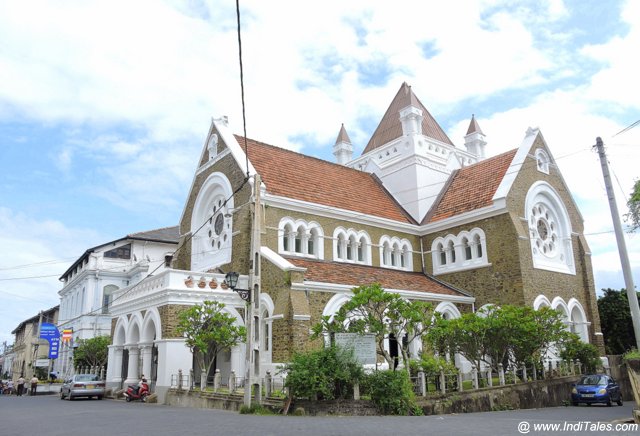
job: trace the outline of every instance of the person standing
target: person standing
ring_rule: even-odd
[[[22,374],[21,374],[17,381],[17,396],[22,396],[23,391],[25,382],[25,380]]]
[[[37,389],[38,379],[35,374],[34,375],[30,381],[30,395],[35,397]]]

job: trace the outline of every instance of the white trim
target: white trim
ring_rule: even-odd
[[[506,198],[526,159],[538,135],[540,134],[539,129],[533,129],[529,128],[514,157],[494,195],[493,200],[502,198]]]
[[[416,300],[433,301],[445,301],[458,302],[466,304],[471,304],[476,301],[474,297],[461,296],[415,291],[392,289],[384,289],[388,292],[396,293],[403,297]],[[310,281],[306,281],[301,283],[291,283],[291,289],[297,291],[305,291],[312,289],[315,291],[341,293],[352,293],[352,289],[358,285],[349,285]]]
[[[461,318],[461,314],[459,310],[452,302],[448,301],[443,301],[436,306],[435,311],[436,312],[443,314],[448,313],[452,315],[453,319]]]
[[[280,208],[292,212],[297,212],[311,214],[328,218],[345,220],[363,225],[367,225],[402,232],[413,234],[417,234],[417,228],[416,224],[409,223],[402,223],[394,220],[357,212],[332,207],[326,205],[297,200],[266,193],[263,199],[264,205]]]
[[[546,296],[545,296],[541,294],[536,297],[536,298],[533,303],[533,306],[534,310],[538,310],[541,306],[551,307],[551,303]]]
[[[293,315],[293,320],[296,321],[309,321],[311,318],[311,316],[309,315]]]
[[[296,271],[305,272],[307,269],[303,267],[298,267],[293,264],[283,257],[269,248],[265,246],[260,246],[260,255],[280,269],[284,271]]]

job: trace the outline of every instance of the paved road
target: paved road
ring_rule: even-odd
[[[52,436],[89,435],[94,436],[131,435],[177,435],[182,436],[197,435],[254,436],[287,435],[337,436],[362,435],[370,436],[383,435],[519,435],[518,426],[522,421],[531,425],[529,435],[556,435],[560,434],[603,435],[617,434],[640,435],[638,431],[617,432],[613,431],[590,431],[589,425],[603,424],[631,417],[632,404],[628,402],[622,407],[591,406],[567,407],[528,410],[417,417],[309,417],[240,415],[234,412],[182,408],[153,404],[133,403],[111,400],[91,400],[61,401],[55,396],[17,397],[0,396],[0,436]],[[575,431],[562,432],[554,431],[535,431],[533,426],[537,424],[558,424],[562,427],[565,422],[572,425]]]

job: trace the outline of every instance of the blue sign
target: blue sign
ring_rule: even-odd
[[[48,323],[42,323],[40,327],[40,338],[45,339],[49,342],[49,353],[48,358],[54,359],[58,357],[59,342],[60,338],[60,334],[57,328],[54,324]]]
[[[48,358],[52,359],[56,359],[58,357],[59,343],[59,339],[55,338],[47,340],[49,341],[49,351]]]

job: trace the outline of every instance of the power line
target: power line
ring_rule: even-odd
[[[612,138],[625,132],[630,130],[640,124],[640,120],[638,120],[620,131],[612,136],[611,138]]]

